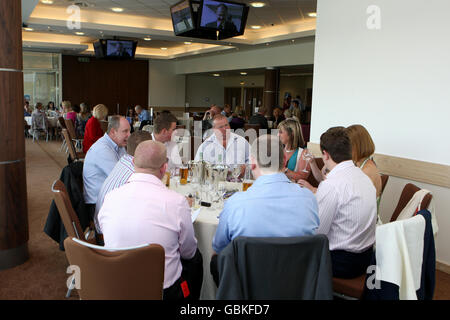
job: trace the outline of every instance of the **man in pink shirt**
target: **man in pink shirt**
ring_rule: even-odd
[[[167,168],[167,155],[165,146],[161,143],[154,141],[144,141],[136,148],[134,161],[135,171],[126,184],[109,192],[106,196],[98,217],[100,227],[103,232],[105,247],[115,248],[135,246],[146,243],[157,243],[164,247],[165,252],[164,299],[178,299],[189,298],[198,299],[200,292],[203,274],[201,254],[198,250],[191,219],[191,210],[185,197],[166,188],[161,180]]]

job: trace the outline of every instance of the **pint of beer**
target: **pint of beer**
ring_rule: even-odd
[[[170,172],[168,171],[166,171],[164,177],[163,176],[162,181],[166,186],[168,189],[170,186]]]
[[[243,191],[246,191],[251,185],[252,187],[253,181],[251,180],[244,180],[243,183]]]
[[[180,170],[180,184],[183,185],[187,184],[189,171],[188,167],[181,167]]]

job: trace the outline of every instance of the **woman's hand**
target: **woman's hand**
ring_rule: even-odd
[[[297,182],[300,186],[308,189],[312,192],[315,193],[317,189],[318,188],[314,188],[310,183],[303,179],[299,179]]]

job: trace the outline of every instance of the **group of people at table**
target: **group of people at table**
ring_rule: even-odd
[[[182,163],[177,144],[171,139],[176,127],[177,119],[172,113],[162,113],[155,118],[153,132],[138,130],[132,133],[129,121],[123,116],[113,116],[109,118],[107,131],[94,141],[86,141],[91,126],[102,117],[101,106],[94,108],[94,116],[87,122],[84,145],[86,155],[83,166],[84,198],[97,230],[97,242],[109,248],[133,247],[146,243],[158,243],[165,249],[164,299],[199,298],[202,283],[203,259],[210,259],[210,272],[218,286],[217,255],[237,236],[274,237],[286,237],[324,234],[328,237],[334,277],[351,278],[364,274],[372,256],[377,218],[377,204],[381,191],[381,177],[373,160],[374,144],[367,130],[361,125],[330,128],[320,136],[320,145],[324,166],[321,171],[305,146],[299,121],[294,118],[287,118],[278,124],[278,134],[260,135],[250,146],[246,139],[230,130],[230,122],[226,115],[213,111],[204,117],[212,126],[211,133],[197,150],[194,161],[204,161],[214,164],[245,165],[251,168],[254,182],[245,192],[236,192],[225,201],[214,238],[211,244],[215,254],[204,258],[198,249],[191,216],[192,200],[168,188],[162,181],[166,171],[179,167]],[[306,181],[311,173],[320,183],[316,189]]]

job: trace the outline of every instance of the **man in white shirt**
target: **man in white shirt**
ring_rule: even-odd
[[[162,143],[166,146],[167,152],[167,156],[169,159],[168,166],[168,170],[173,169],[181,166],[182,162],[178,146],[176,142],[171,140],[173,133],[176,128],[177,120],[173,114],[169,113],[162,113],[154,120],[154,127],[152,135],[152,140],[157,141]]]
[[[231,165],[236,164],[249,164],[249,152],[250,148],[247,140],[236,134],[232,133],[228,120],[223,114],[214,115],[213,122],[214,135],[212,135],[202,143],[198,149],[195,157],[195,161],[203,160],[210,163]]]
[[[374,185],[366,174],[352,162],[352,152],[350,140],[344,127],[334,127],[326,131],[320,138],[320,146],[325,167],[330,170],[326,179],[321,182],[317,190],[316,197],[318,202],[320,223],[317,233],[327,234],[332,261],[333,276],[341,278],[352,278],[357,277],[365,273],[372,256],[372,248],[375,241],[375,232],[377,215],[376,192]]]
[[[103,205],[98,215],[98,221],[104,236],[105,248],[136,246],[145,243],[157,243],[164,247],[165,253],[164,290],[163,300],[191,298],[198,299],[200,292],[203,275],[202,260],[201,254],[198,250],[191,217],[191,210],[185,197],[167,188],[161,181],[167,168],[167,156],[165,146],[161,143],[153,141],[144,141],[137,146],[134,157],[135,172],[124,185],[106,194]]]

